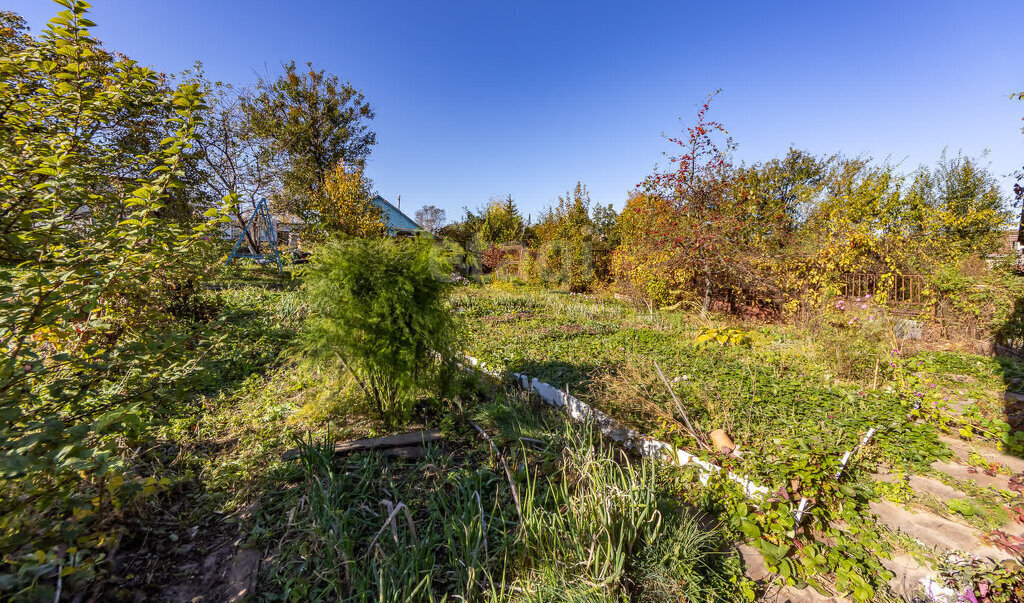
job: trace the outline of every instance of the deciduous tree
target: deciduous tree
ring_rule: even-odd
[[[651,230],[623,229],[622,266],[631,266],[627,273],[639,268],[664,275],[672,296],[659,295],[664,302],[670,296],[682,301],[692,301],[696,292],[700,292],[702,308],[709,308],[716,283],[729,282],[742,267],[735,260],[746,217],[738,197],[732,194],[734,176],[730,156],[733,145],[721,124],[708,118],[712,96],[711,94],[698,111],[696,123],[688,128],[685,138],[668,138],[680,148],[681,154],[670,156],[671,169],[656,171],[639,186],[641,192],[625,210],[623,224]],[[651,209],[657,209],[660,215],[650,216]]]
[[[484,241],[489,244],[504,244],[513,243],[521,240],[525,227],[524,221],[512,196],[508,195],[504,200],[498,199],[492,199],[485,213],[480,232]]]
[[[927,178],[928,186],[920,191],[928,208],[932,211],[934,233],[952,252],[960,254],[986,254],[996,250],[1002,243],[1002,231],[1012,219],[996,179],[979,160],[959,154],[951,158],[944,152],[936,167]]]
[[[446,211],[433,205],[428,205],[423,207],[415,212],[415,221],[428,232],[432,234],[437,234],[439,230],[443,227],[446,221]]]
[[[6,56],[22,49],[31,42],[27,23],[23,17],[11,11],[0,10],[0,53]]]
[[[1014,191],[1016,202],[1021,205],[1021,212],[1018,221],[1018,242],[1024,244],[1024,168],[1016,172],[1016,182],[1014,185]],[[1024,92],[1019,92],[1011,96],[1017,100],[1024,100]],[[1024,127],[1021,131],[1024,132]]]
[[[348,82],[343,82],[336,76],[314,68],[309,62],[303,70],[292,61],[284,65],[284,73],[272,80],[262,78],[256,83],[255,94],[243,104],[253,134],[268,141],[275,154],[279,178],[283,186],[281,202],[286,210],[299,215],[303,214],[303,205],[317,194],[331,171],[340,162],[361,170],[377,139],[367,123],[375,117],[363,94]]]
[[[301,209],[300,217],[305,221],[303,236],[313,242],[319,242],[335,235],[342,235],[352,237],[379,237],[387,234],[387,216],[383,208],[372,201],[374,197],[370,181],[364,177],[363,170],[359,168],[347,169],[345,163],[339,162],[327,175],[323,185]]]
[[[172,308],[208,264],[206,239],[219,225],[219,211],[211,210],[201,221],[165,210],[179,187],[204,107],[200,86],[190,84],[168,89],[159,74],[123,57],[112,57],[92,38],[84,1],[59,0],[66,7],[41,34],[0,61],[0,223],[4,244],[24,261],[17,272],[2,271],[0,280],[11,284],[0,290],[0,514],[0,549],[7,561],[17,549],[66,551],[72,545],[81,551],[74,561],[57,560],[83,569],[102,555],[103,539],[90,532],[95,507],[78,504],[120,493],[116,484],[104,488],[100,477],[119,464],[121,452],[146,428],[143,419],[153,408],[154,392],[172,386],[195,365],[181,359],[187,343],[175,330]],[[129,152],[107,127],[140,111],[167,116],[168,136],[148,150]],[[17,591],[18,576],[3,575],[4,588]],[[38,565],[39,575],[56,568]],[[128,183],[123,174],[141,174]]]
[[[199,166],[203,173],[200,185],[208,191],[210,198],[221,199],[231,196],[236,200],[231,212],[237,227],[242,228],[260,200],[273,197],[281,185],[274,167],[273,147],[270,141],[256,133],[243,108],[249,95],[248,91],[225,83],[208,81],[203,77],[202,64],[197,64],[195,76],[202,85],[210,106],[209,114],[198,135]],[[248,229],[245,233],[250,250],[259,246]]]
[[[594,244],[598,234],[590,217],[590,195],[585,185],[578,181],[574,189],[559,197],[557,205],[546,210],[534,228],[538,241],[538,275],[550,281],[567,284],[572,292],[583,292],[592,289],[596,278],[594,262]]]

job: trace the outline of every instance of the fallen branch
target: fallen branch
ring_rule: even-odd
[[[422,459],[426,453],[425,449],[420,446],[405,446],[403,447],[387,448],[381,449],[381,453],[391,458],[400,458],[410,460]]]
[[[658,374],[661,380],[669,392],[676,405],[678,411],[682,417],[686,425],[688,430],[697,443],[706,450],[712,450],[704,437],[695,429],[688,416],[663,373],[657,361],[653,361]]]
[[[534,446],[539,449],[543,449],[546,445],[544,441],[537,439],[525,437],[519,437],[520,441],[530,444]]]

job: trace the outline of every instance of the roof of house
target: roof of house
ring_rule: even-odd
[[[383,209],[387,216],[386,224],[391,233],[400,232],[414,233],[423,230],[423,228],[392,204],[378,194],[371,201]],[[276,212],[272,211],[271,216],[277,227],[284,226],[299,226],[304,225],[304,221],[299,217],[289,213],[280,211]],[[242,212],[242,218],[247,221],[252,213],[251,209]],[[231,228],[241,228],[236,224],[232,223]]]
[[[390,231],[399,231],[414,232],[424,230],[418,224],[381,196],[377,195],[371,200],[376,204],[382,208],[387,214],[386,224]]]

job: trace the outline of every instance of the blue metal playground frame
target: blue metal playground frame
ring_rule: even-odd
[[[266,200],[265,198],[260,200],[255,209],[246,222],[225,264],[226,266],[233,258],[248,258],[253,259],[260,264],[264,264],[276,261],[280,273],[283,274],[283,268],[277,246],[276,230],[270,215]],[[254,238],[259,246],[260,242],[260,234],[266,234],[272,253],[257,253],[252,250],[248,253],[239,253],[238,249],[254,221],[259,216],[263,216],[266,226],[264,233],[254,233]]]

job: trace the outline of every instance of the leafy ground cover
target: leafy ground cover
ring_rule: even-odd
[[[862,601],[884,594],[890,574],[879,562],[908,547],[925,554],[874,521],[867,505],[880,496],[892,495],[892,485],[875,483],[875,471],[939,476],[930,466],[952,454],[938,438],[944,432],[1019,455],[1022,432],[1013,396],[1020,385],[1021,365],[1015,360],[928,349],[884,335],[882,328],[835,321],[801,327],[770,325],[732,325],[640,310],[607,296],[583,296],[518,287],[500,281],[487,288],[462,288],[456,304],[472,326],[472,353],[493,370],[525,373],[563,388],[644,433],[667,440],[767,486],[775,494],[766,505],[748,507],[722,486],[715,491],[726,507],[719,519],[736,527],[765,555],[767,567],[795,585],[809,584],[829,593],[833,589]],[[911,494],[906,502],[987,530],[1006,524],[1008,492],[985,490],[970,498],[945,501]],[[702,449],[686,429],[672,396],[655,372],[658,363],[687,414],[702,430],[725,429],[739,445],[740,458]],[[841,481],[835,479],[844,452],[852,449],[871,427],[882,427],[869,445],[860,450]],[[813,500],[811,518],[799,525],[792,516],[797,500]]]
[[[894,388],[854,382],[836,382],[820,351],[791,328],[765,326],[749,332],[750,346],[701,345],[695,341],[709,326],[682,323],[673,315],[644,315],[617,301],[552,293],[497,293],[484,289],[467,289],[459,303],[474,325],[473,354],[494,368],[525,373],[569,390],[649,434],[668,439],[691,450],[699,448],[684,428],[671,396],[657,375],[654,363],[658,362],[689,415],[707,430],[723,428],[750,454],[749,470],[766,478],[783,477],[775,471],[787,450],[803,447],[849,450],[871,426],[902,422],[913,404]],[[931,430],[909,424],[879,436],[892,461],[905,465],[931,460],[940,449]],[[897,444],[892,438],[897,435],[911,435]]]

